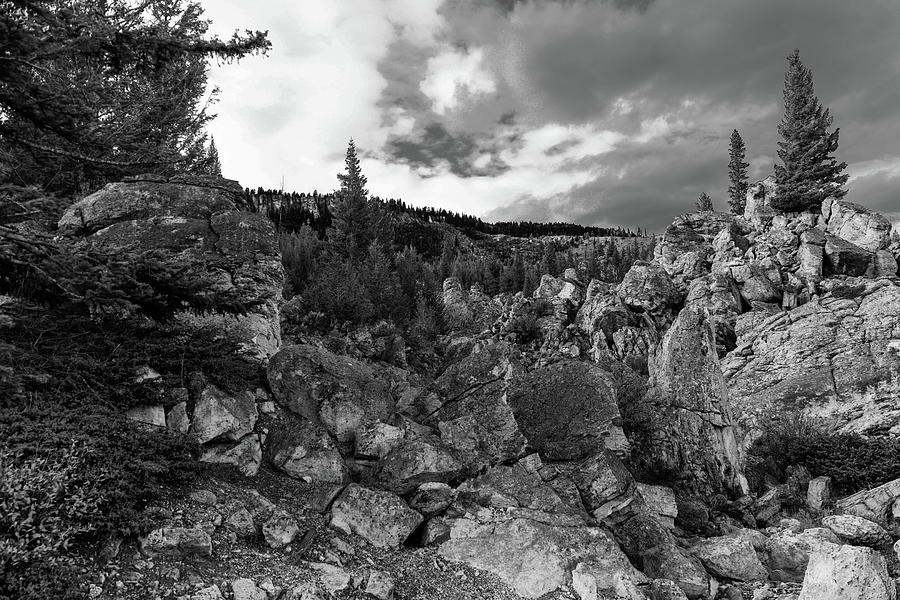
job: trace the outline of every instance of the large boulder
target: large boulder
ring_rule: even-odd
[[[717,349],[720,356],[724,356],[727,351],[733,349],[736,341],[735,324],[742,307],[741,300],[741,293],[732,276],[715,273],[694,279],[689,286],[684,305],[707,310],[714,323]]]
[[[816,552],[811,556],[798,600],[846,600],[851,598],[855,600],[895,600],[896,596],[895,584],[888,574],[884,556],[870,548],[845,545]]]
[[[649,468],[661,473],[680,473],[679,485],[684,491],[707,497],[723,492],[743,495],[748,489],[732,417],[729,396],[717,357],[713,324],[706,310],[688,306],[682,310],[653,355],[650,365],[650,388],[642,402],[648,422],[645,442],[640,454]]]
[[[636,311],[656,314],[668,309],[675,309],[683,299],[683,294],[678,289],[665,269],[657,262],[645,263],[637,260],[628,271],[617,289],[617,295],[625,305]]]
[[[847,543],[858,546],[868,546],[877,547],[888,542],[890,537],[886,530],[876,523],[867,519],[853,515],[832,515],[823,517],[822,524]]]
[[[495,467],[483,475],[467,482],[458,488],[457,499],[447,512],[444,521],[449,529],[449,539],[440,546],[439,553],[447,559],[464,562],[497,575],[523,597],[536,598],[562,587],[570,582],[577,564],[578,576],[590,578],[597,590],[609,593],[614,590],[617,573],[627,575],[632,581],[641,582],[647,580],[632,567],[613,539],[602,529],[588,526],[571,504],[564,499],[524,461],[515,465]]]
[[[745,538],[733,535],[705,539],[697,543],[692,547],[691,551],[703,564],[709,573],[717,577],[741,581],[764,581],[768,580],[768,574],[751,543]]]
[[[267,368],[268,380],[276,400],[293,412],[325,427],[338,441],[342,449],[348,452],[352,451],[356,431],[365,424],[388,419],[393,413],[394,406],[389,384],[377,378],[373,369],[366,364],[349,357],[334,354],[323,348],[310,345],[296,345],[285,347],[272,357]]]
[[[373,545],[382,548],[398,547],[413,533],[423,520],[422,515],[412,509],[400,498],[391,492],[371,490],[356,484],[350,484],[341,494],[332,506],[330,524],[334,528],[349,534],[359,535]]]
[[[58,224],[60,233],[67,235],[84,235],[94,233],[117,222],[141,220],[157,216],[177,216],[196,219],[205,219],[213,214],[236,210],[243,193],[241,186],[234,181],[214,178],[191,178],[169,179],[153,176],[141,176],[121,182],[107,184],[104,188],[71,205],[62,216]]]
[[[509,387],[521,370],[518,351],[511,345],[504,343],[494,343],[477,349],[467,357],[449,367],[417,397],[402,409],[412,418],[427,425],[438,427],[443,442],[454,450],[469,469],[476,471],[486,466],[518,458],[524,454],[527,442],[520,429],[508,400]]]
[[[869,252],[874,252],[887,249],[890,245],[891,241],[890,237],[892,226],[889,220],[883,216],[861,205],[843,200],[828,199],[822,204],[822,216],[826,223],[825,228],[826,232],[843,239]]]
[[[157,288],[176,289],[196,307],[226,305],[245,310],[244,316],[226,318],[185,312],[180,317],[193,323],[212,324],[236,336],[248,354],[262,358],[270,356],[280,344],[279,307],[284,278],[274,227],[265,215],[237,210],[242,202],[242,190],[237,182],[216,178],[165,178],[157,176],[140,176],[118,183],[114,183],[72,205],[59,221],[60,230],[87,250],[146,266],[143,270]]]
[[[895,401],[899,389],[896,376],[900,369],[900,353],[897,348],[898,330],[896,316],[900,310],[900,286],[888,280],[823,280],[824,294],[790,311],[768,315],[756,311],[739,316],[736,327],[740,331],[736,348],[722,360],[722,368],[727,380],[730,396],[740,403],[736,416],[744,429],[753,429],[759,423],[789,412],[800,412],[808,417],[824,420],[840,431],[862,433],[893,431],[900,432],[900,412]]]
[[[622,444],[626,443],[614,392],[608,383],[610,376],[597,366],[578,361],[570,360],[556,363],[530,372],[517,380],[508,394],[508,399],[520,428],[531,446],[546,460],[576,460],[595,454],[603,449],[622,450]]]

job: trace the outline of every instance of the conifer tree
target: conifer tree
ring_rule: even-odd
[[[701,193],[696,202],[696,210],[701,211],[714,211],[711,198],[706,192]]]
[[[746,149],[743,139],[735,128],[731,135],[729,150],[730,159],[729,164],[729,180],[730,184],[728,188],[729,202],[733,214],[740,215],[744,213],[746,201],[746,195],[749,183],[747,172],[749,165],[745,160]]]
[[[335,192],[336,202],[333,216],[334,232],[330,237],[335,246],[343,253],[347,254],[352,258],[363,258],[367,252],[369,244],[373,241],[375,225],[377,220],[371,209],[366,188],[367,179],[362,173],[354,141],[350,139],[345,158],[345,172],[337,175],[341,187]]]
[[[818,210],[826,197],[840,198],[847,194],[843,187],[849,176],[843,173],[847,166],[845,162],[838,162],[834,155],[838,145],[839,129],[829,132],[833,119],[828,109],[823,107],[814,92],[811,70],[801,63],[798,49],[788,57],[789,65],[785,75],[784,100],[785,112],[777,130],[783,139],[779,144],[778,155],[783,164],[775,166],[777,189],[773,204],[775,208],[784,211]]]
[[[221,164],[214,138],[210,137],[210,141],[206,155],[204,168],[205,174],[218,176],[222,176]]]

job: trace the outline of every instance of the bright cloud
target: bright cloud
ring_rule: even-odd
[[[430,59],[427,64],[427,74],[419,89],[433,102],[432,107],[435,113],[442,114],[457,108],[468,99],[473,99],[480,95],[490,94],[496,91],[496,85],[491,75],[483,66],[483,49],[474,49],[470,51],[459,52],[453,51],[444,52]]]

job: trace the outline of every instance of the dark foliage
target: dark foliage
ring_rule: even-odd
[[[797,416],[793,416],[775,421],[769,424],[760,438],[756,440],[749,450],[748,463],[751,479],[762,483],[767,475],[782,481],[790,465],[805,466],[812,476],[832,476],[835,493],[841,496],[880,485],[896,478],[900,470],[900,441],[889,438],[868,437],[851,433],[831,433],[824,426]]]
[[[696,210],[701,211],[710,211],[714,210],[711,198],[706,192],[701,193],[696,202]]]
[[[746,150],[744,142],[739,132],[735,128],[731,135],[729,147],[729,185],[728,190],[731,213],[738,215],[743,215],[745,208],[747,191],[749,184],[747,170],[750,164],[745,162]]]
[[[0,180],[24,185],[39,184],[46,189],[67,194],[94,189],[126,175],[151,171],[162,174],[204,169],[207,161],[205,126],[212,117],[206,103],[208,58],[229,61],[269,49],[265,32],[248,32],[225,40],[207,35],[209,26],[199,3],[182,0],[153,0],[149,2],[85,0],[14,0],[3,3],[0,13],[0,46],[4,47],[0,73]]]
[[[154,324],[149,320],[91,319],[19,305],[5,306],[0,325],[0,444],[6,482],[15,473],[25,481],[48,481],[46,486],[14,485],[0,495],[0,537],[14,536],[18,544],[0,559],[0,597],[33,598],[65,598],[75,584],[75,575],[57,551],[93,547],[107,534],[135,534],[149,527],[141,510],[165,487],[189,482],[196,472],[197,444],[189,437],[158,429],[137,426],[123,417],[129,407],[147,404],[173,404],[172,389],[189,386],[193,373],[204,373],[207,380],[230,392],[265,384],[261,368],[238,357],[236,343],[212,329]],[[39,538],[18,516],[32,508],[50,524]],[[136,371],[148,365],[162,375],[158,382],[135,383]],[[20,560],[27,553],[33,560]],[[55,575],[40,579],[41,573]]]
[[[833,119],[828,109],[822,106],[814,91],[811,71],[800,60],[799,51],[795,50],[788,58],[789,66],[786,72],[783,96],[785,111],[777,130],[783,139],[779,143],[778,155],[782,164],[774,166],[778,192],[772,202],[774,207],[783,211],[818,210],[826,197],[841,198],[847,194],[843,186],[850,176],[843,173],[847,166],[846,162],[838,162],[834,155],[838,147],[839,129],[829,132]]]

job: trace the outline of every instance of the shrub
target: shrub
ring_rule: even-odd
[[[61,555],[78,537],[90,531],[90,524],[103,519],[103,488],[106,482],[101,479],[85,479],[83,469],[86,458],[85,446],[74,443],[61,454],[42,453],[23,459],[8,448],[0,448],[0,574],[0,594],[21,598],[60,597],[74,591],[71,561]],[[41,579],[45,580],[41,586],[33,585]]]
[[[537,299],[527,305],[522,313],[514,317],[507,326],[508,332],[517,334],[519,342],[526,344],[541,339],[542,333],[539,322],[540,318],[552,310],[552,305],[547,299]]]
[[[868,437],[852,433],[832,433],[824,425],[797,415],[789,415],[768,424],[762,434],[750,447],[748,455],[748,470],[751,480],[761,484],[768,475],[783,479],[789,465],[805,466],[812,476],[831,476],[836,494],[844,495],[880,485],[896,478],[900,472],[900,441],[888,438]]]
[[[138,428],[123,416],[127,408],[138,404],[170,401],[165,390],[184,384],[190,371],[203,371],[217,384],[232,390],[241,376],[251,379],[258,369],[234,356],[234,344],[210,330],[179,330],[142,321],[93,320],[47,311],[21,308],[16,313],[5,308],[0,324],[0,420],[0,469],[3,475],[0,484],[0,571],[0,598],[68,598],[77,587],[78,575],[59,554],[71,553],[110,534],[126,535],[143,532],[149,525],[142,512],[164,486],[176,486],[190,480],[196,469],[196,445],[190,438],[162,429]],[[147,364],[163,374],[163,385],[134,384],[135,370]]]

